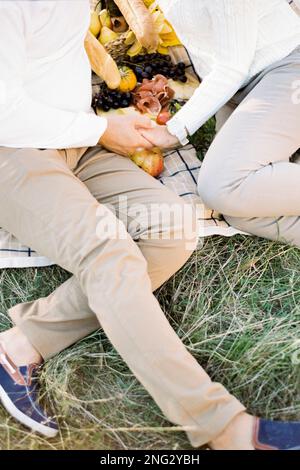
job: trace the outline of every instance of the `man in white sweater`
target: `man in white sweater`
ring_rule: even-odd
[[[288,448],[300,446],[300,424],[278,424],[254,419],[246,413],[244,406],[220,384],[213,383],[173,331],[152,292],[170,277],[187,260],[196,244],[193,212],[178,198],[120,154],[128,154],[140,147],[150,147],[149,141],[141,136],[142,130],[152,127],[147,118],[119,118],[101,119],[91,112],[90,69],[83,45],[89,21],[89,0],[29,1],[0,1],[0,199],[0,225],[19,239],[73,274],[71,278],[48,297],[13,307],[9,313],[16,326],[0,335],[0,398],[7,411],[22,423],[49,437],[57,435],[57,425],[54,419],[46,415],[37,400],[38,383],[35,376],[37,365],[101,326],[110,340],[132,371],[152,396],[170,421],[186,429],[191,443],[196,447],[209,442],[211,447],[221,449]],[[171,145],[177,138],[169,135],[166,145]]]
[[[0,335],[0,398],[10,413],[24,424],[48,436],[54,436],[58,430],[55,422],[45,416],[35,399],[36,381],[32,380],[36,364],[58,352],[101,326],[128,364],[165,410],[174,408],[176,422],[184,411],[181,405],[169,404],[172,382],[186,383],[182,376],[195,367],[196,373],[193,382],[201,387],[202,370],[188,353],[170,326],[152,293],[181,267],[191,254],[196,243],[193,212],[180,199],[140,169],[128,158],[121,156],[131,154],[138,148],[153,148],[140,134],[140,128],[151,128],[151,121],[144,117],[115,117],[107,119],[96,116],[91,109],[91,70],[84,46],[84,39],[89,26],[90,14],[89,0],[31,1],[0,1],[0,224],[22,241],[75,275],[47,299],[18,306],[10,312],[17,326]],[[161,393],[160,374],[166,375],[166,385]],[[233,399],[231,407],[239,410],[243,407]],[[180,372],[177,379],[172,372],[178,364]],[[181,215],[175,219],[172,215],[175,209]],[[172,356],[176,350],[177,360]],[[50,322],[44,317],[49,314]]]

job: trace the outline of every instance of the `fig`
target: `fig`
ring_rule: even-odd
[[[113,17],[111,18],[112,26],[113,31],[117,33],[122,33],[128,31],[128,26],[123,16],[119,17]]]
[[[166,125],[167,123],[171,118],[172,117],[170,111],[167,109],[163,109],[157,117],[156,122],[160,125]]]

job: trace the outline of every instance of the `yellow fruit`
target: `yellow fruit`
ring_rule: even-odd
[[[100,34],[101,28],[101,24],[99,18],[99,17],[96,11],[92,11],[91,13],[90,24],[89,30],[90,30],[92,34],[96,37]]]
[[[110,14],[108,10],[107,9],[103,9],[99,14],[99,16],[102,27],[104,27],[104,26],[111,29],[112,28],[112,24]]]
[[[129,50],[128,49],[127,54],[131,57],[133,57],[140,54],[142,52],[143,48],[142,44],[137,40],[136,40]]]
[[[157,47],[157,52],[163,55],[168,55],[169,52],[168,47],[165,47],[161,45],[159,45],[158,49]]]
[[[137,85],[137,78],[135,74],[131,68],[124,66],[119,69],[121,77],[121,82],[119,86],[119,90],[124,93],[131,92]]]
[[[100,35],[99,40],[102,45],[104,45],[110,42],[115,40],[119,37],[118,34],[111,30],[105,26],[103,26]]]
[[[143,0],[145,5],[146,5],[147,8],[151,6],[154,2],[156,0]]]
[[[127,34],[125,41],[125,45],[128,46],[130,46],[134,44],[136,40],[136,37],[134,33],[132,32],[134,31],[129,31]]]
[[[165,20],[162,26],[161,26],[159,34],[161,35],[159,36],[166,34],[172,33],[173,31],[172,25],[171,27]]]
[[[164,47],[170,47],[182,45],[179,39],[174,31],[171,32],[166,34],[161,34],[160,37],[161,41],[161,45]]]

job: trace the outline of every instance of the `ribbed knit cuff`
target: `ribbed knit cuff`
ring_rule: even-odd
[[[175,116],[167,123],[167,127],[170,134],[177,137],[182,146],[186,146],[189,142],[188,137],[188,132],[184,124]]]

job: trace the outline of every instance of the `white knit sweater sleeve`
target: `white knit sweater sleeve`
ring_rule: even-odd
[[[183,144],[187,134],[192,135],[228,101],[239,89],[247,78],[255,54],[258,28],[258,22],[256,4],[257,0],[209,0],[206,4],[212,19],[213,34],[215,41],[215,64],[213,70],[206,77],[187,104],[169,121],[168,126],[170,133],[177,136]],[[197,0],[193,1],[193,11],[189,12],[189,18],[201,25],[201,11],[196,9],[202,4]],[[178,2],[175,8],[184,8],[184,2]],[[182,29],[180,36],[184,43],[184,29]],[[180,18],[180,10],[176,12]],[[182,28],[188,28],[188,23]]]
[[[34,99],[26,93],[23,84],[23,73],[26,67],[26,57],[23,16],[19,6],[14,2],[7,6],[7,2],[0,3],[1,28],[0,33],[0,146],[11,147],[19,147],[50,148],[54,149],[76,147],[84,147],[96,145],[107,126],[107,120],[99,117],[92,113],[67,111],[49,106]]]

